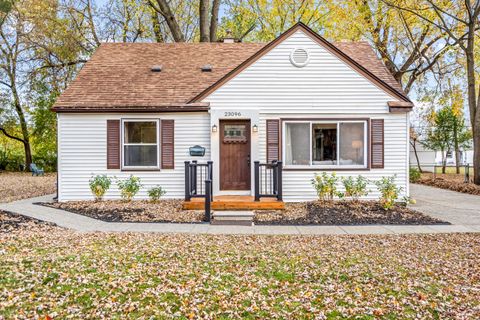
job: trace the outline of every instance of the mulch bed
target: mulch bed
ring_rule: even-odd
[[[183,200],[175,199],[166,199],[154,203],[144,200],[133,201],[129,202],[119,201],[78,201],[60,202],[40,203],[43,205],[83,215],[108,222],[166,222],[189,223],[198,223],[203,221],[205,217],[204,211],[190,210],[182,210],[182,204]]]
[[[255,223],[259,225],[273,224],[276,225],[363,225],[378,224],[401,225],[440,224],[450,224],[414,210],[398,205],[387,211],[382,208],[376,201],[326,201],[322,202],[318,201],[313,202],[299,203],[287,203],[285,210],[264,211],[262,210],[255,211]]]
[[[286,203],[286,210],[255,210],[255,224],[292,225],[344,225],[375,224],[399,224],[403,225],[410,224],[449,224],[405,207],[397,206],[390,210],[386,211],[373,201],[363,201],[357,202],[345,201],[290,203]],[[203,210],[182,210],[182,200],[174,199],[170,200],[162,200],[156,203],[152,203],[144,200],[128,202],[118,201],[84,201],[41,203],[43,205],[84,215],[93,218],[109,222],[160,222],[199,223],[205,219]]]
[[[443,175],[435,179],[431,176],[426,175],[422,175],[421,179],[415,182],[416,183],[430,186],[445,189],[454,191],[464,193],[475,195],[480,195],[480,186],[472,183],[463,183],[463,177],[459,177],[452,175],[454,177],[448,177],[448,175]]]
[[[13,213],[0,210],[0,233],[9,233],[14,231],[23,230],[48,230],[54,228],[60,228],[53,223],[41,221],[33,218],[28,217]]]

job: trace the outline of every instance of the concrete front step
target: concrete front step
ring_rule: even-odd
[[[253,221],[254,215],[253,211],[215,211],[212,216],[211,225],[236,225],[249,226],[253,226]]]
[[[211,204],[211,210],[224,210],[228,211],[235,210],[243,211],[250,210],[281,210],[285,209],[285,204],[283,201],[279,201],[275,198],[263,198],[259,201],[254,201],[254,197],[250,196],[242,196],[227,195],[223,196],[215,196]],[[182,206],[184,210],[203,210],[205,205],[203,198],[192,198],[191,201],[185,201]]]

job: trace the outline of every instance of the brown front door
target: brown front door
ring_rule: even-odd
[[[250,120],[220,120],[220,190],[250,190],[251,171],[250,170]]]

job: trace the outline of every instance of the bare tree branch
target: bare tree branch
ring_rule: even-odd
[[[4,135],[11,139],[13,139],[23,143],[24,143],[26,142],[22,139],[18,137],[14,136],[10,134],[2,127],[0,127],[0,132],[3,132]]]

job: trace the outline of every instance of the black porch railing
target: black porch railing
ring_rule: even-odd
[[[271,163],[261,163],[255,160],[254,165],[255,191],[255,201],[259,201],[263,197],[276,197],[278,201],[282,201],[282,161],[274,161]]]
[[[205,198],[205,213],[207,221],[210,221],[211,206],[211,202],[213,199],[212,185],[213,175],[213,161],[207,161],[207,163],[199,163],[196,161],[185,161],[185,201],[189,201],[193,198]]]

